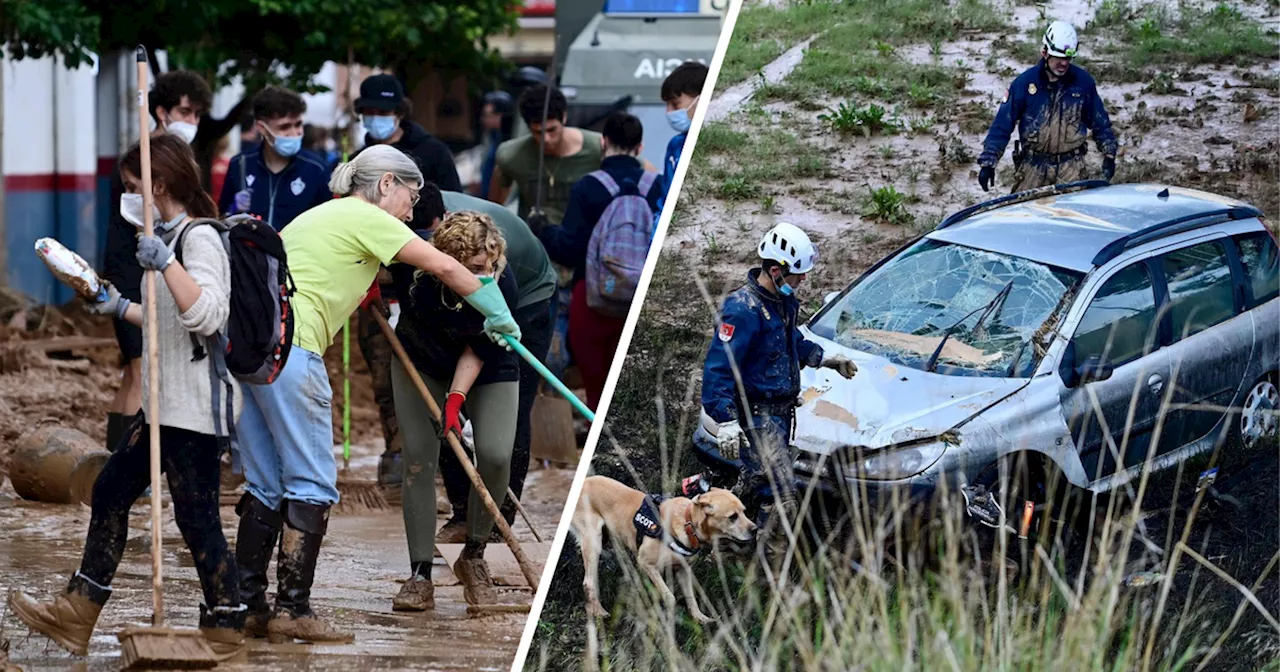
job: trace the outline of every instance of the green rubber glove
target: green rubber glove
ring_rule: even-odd
[[[513,317],[501,291],[493,278],[481,278],[482,288],[463,298],[485,316],[484,331],[495,342],[508,350],[512,349],[503,336],[505,334],[519,340],[521,336],[520,330]]]

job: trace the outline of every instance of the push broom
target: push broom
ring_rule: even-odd
[[[145,290],[145,325],[147,337],[148,377],[148,418],[150,453],[152,586],[153,590],[153,614],[151,626],[129,626],[117,636],[122,646],[121,658],[124,669],[149,668],[176,668],[203,669],[215,667],[218,661],[209,644],[198,630],[168,628],[164,626],[162,570],[162,525],[161,514],[159,394],[156,291],[156,271],[148,270],[144,274]],[[143,198],[144,236],[153,236],[153,204],[148,125],[148,59],[146,49],[140,44],[137,48],[138,110],[140,126],[141,174]]]

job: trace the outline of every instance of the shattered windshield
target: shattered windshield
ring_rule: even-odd
[[[938,350],[935,371],[946,374],[1004,377],[1029,377],[1038,363],[1045,344],[1032,345],[1031,340],[1055,311],[1081,275],[1028,260],[939,241],[923,239],[859,281],[809,325],[813,332],[856,350],[874,354],[911,368],[927,369],[931,357]]]

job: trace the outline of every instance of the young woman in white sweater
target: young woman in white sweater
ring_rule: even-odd
[[[92,513],[81,564],[63,593],[51,601],[41,603],[19,592],[10,595],[10,608],[31,630],[47,635],[70,652],[85,656],[98,615],[111,593],[110,587],[127,541],[129,510],[149,485],[149,422],[160,422],[162,468],[167,475],[176,521],[192,554],[203,591],[199,626],[217,653],[228,659],[242,648],[245,608],[240,599],[235,558],[229,551],[219,516],[219,444],[211,411],[213,383],[207,361],[192,362],[191,334],[203,340],[225,327],[230,311],[230,270],[228,257],[216,230],[208,225],[194,228],[183,240],[183,263],[177,263],[172,245],[194,218],[217,217],[216,206],[202,189],[193,153],[183,139],[168,134],[150,139],[155,235],[139,239],[137,257],[141,267],[159,272],[156,284],[158,361],[160,377],[159,419],[146,417],[150,394],[144,385],[143,416],[107,461],[93,488]],[[119,205],[124,218],[143,228],[143,206],[140,150],[136,144],[121,158],[121,171],[126,190]],[[94,313],[114,315],[133,324],[142,326],[143,310],[110,287],[108,300],[89,306]],[[143,352],[144,381],[152,364]]]

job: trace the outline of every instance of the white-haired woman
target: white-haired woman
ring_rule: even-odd
[[[329,187],[338,198],[302,213],[281,234],[296,290],[292,303],[295,316],[293,346],[282,375],[269,386],[246,385],[245,403],[238,426],[240,454],[246,477],[246,492],[237,508],[241,518],[235,547],[243,599],[249,609],[245,633],[274,641],[350,642],[353,636],[317,619],[308,602],[319,550],[327,525],[329,508],[338,501],[331,418],[331,391],[322,355],[374,280],[379,265],[403,262],[434,276],[485,315],[485,332],[496,341],[505,333],[519,338],[519,331],[497,284],[484,285],[464,266],[420,238],[407,225],[424,179],[413,159],[391,146],[374,146],[334,170]],[[267,567],[281,534],[277,593],[273,610],[266,601]]]

